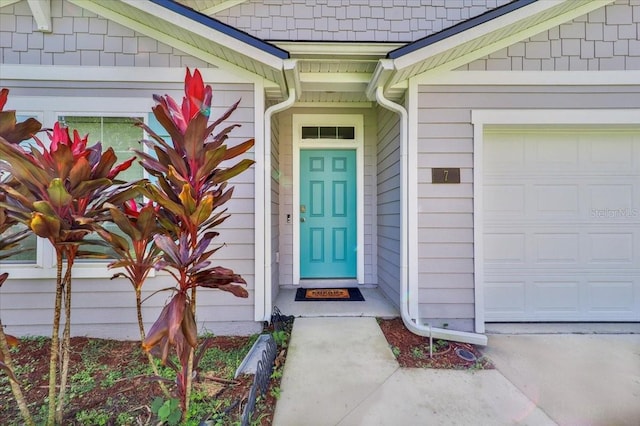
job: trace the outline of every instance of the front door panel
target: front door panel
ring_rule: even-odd
[[[300,272],[301,278],[355,278],[357,274],[357,239],[356,150],[300,150]]]

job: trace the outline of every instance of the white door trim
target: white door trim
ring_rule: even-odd
[[[299,203],[300,197],[299,193],[300,185],[300,149],[355,149],[356,153],[357,231],[357,284],[364,284],[364,119],[362,114],[294,114],[292,118],[293,168],[292,173],[293,177],[292,188],[293,260],[293,285],[300,285],[300,239],[299,226],[300,220]],[[355,141],[335,139],[316,139],[311,142],[303,140],[301,136],[302,126],[320,126],[323,125],[337,126],[344,125],[350,125],[355,127]]]
[[[475,328],[477,333],[485,333],[484,290],[484,280],[483,215],[483,198],[482,194],[483,182],[483,149],[485,126],[498,125],[551,125],[555,124],[566,125],[624,125],[637,126],[640,121],[640,109],[579,110],[570,109],[558,110],[472,110],[472,123],[474,127],[474,174],[473,178],[474,220],[474,271],[475,311]]]

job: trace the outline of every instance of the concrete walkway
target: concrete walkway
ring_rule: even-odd
[[[281,386],[281,396],[275,409],[274,426],[321,425],[508,425],[513,424],[536,425],[555,425],[554,421],[497,370],[467,371],[420,369],[400,369],[375,319],[370,317],[341,318],[296,318],[294,325]]]
[[[560,425],[640,425],[640,334],[538,334],[534,335],[491,335],[485,353],[493,362],[499,372]]]

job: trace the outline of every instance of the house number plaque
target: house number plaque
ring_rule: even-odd
[[[442,183],[446,184],[453,183],[460,183],[460,168],[432,168],[432,183]]]

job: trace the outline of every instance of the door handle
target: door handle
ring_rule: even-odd
[[[306,219],[303,217],[301,217],[300,220],[302,222],[306,222]]]

